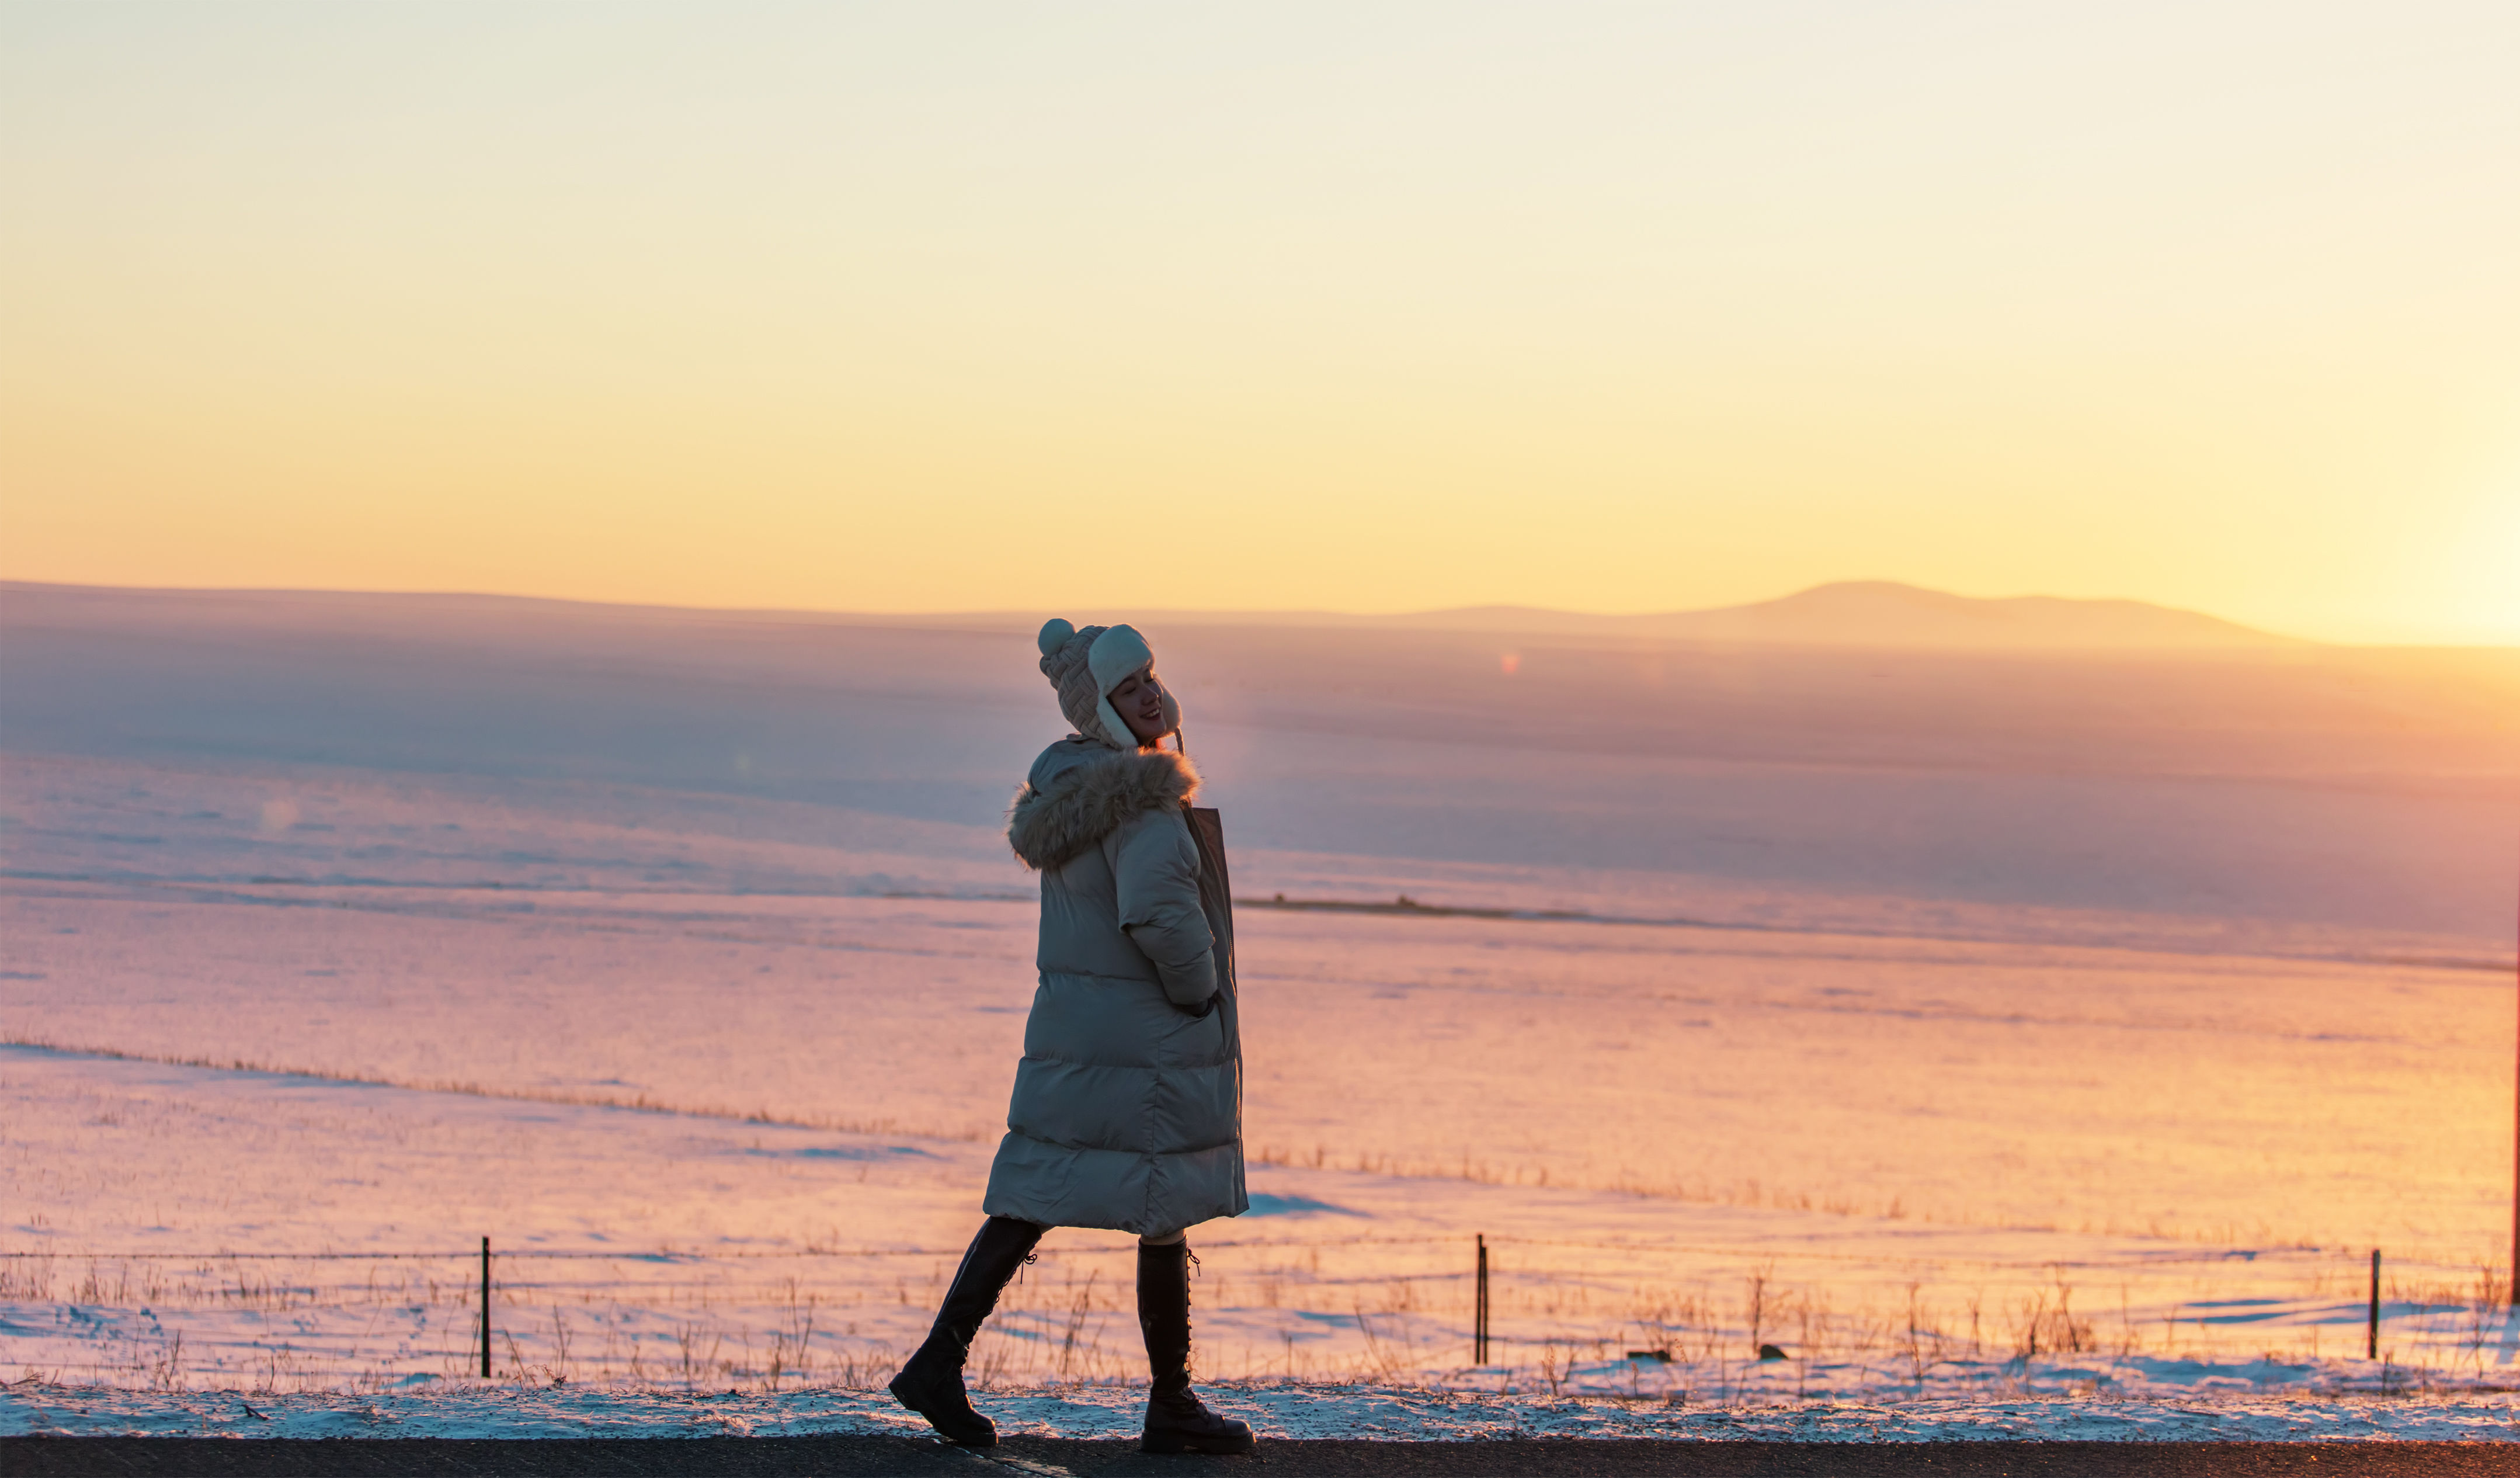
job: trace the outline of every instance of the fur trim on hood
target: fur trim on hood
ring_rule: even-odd
[[[1018,791],[1009,817],[1008,839],[1015,854],[1029,869],[1053,869],[1090,850],[1134,815],[1147,810],[1176,808],[1196,796],[1200,778],[1187,756],[1169,751],[1146,750],[1117,753],[1105,752],[1058,771],[1038,787],[1029,782]]]

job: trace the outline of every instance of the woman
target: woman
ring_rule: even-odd
[[[964,1257],[931,1332],[889,1388],[953,1443],[994,1446],[995,1426],[971,1409],[961,1376],[970,1343],[998,1297],[1050,1226],[1101,1227],[1138,1232],[1138,1312],[1152,1375],[1142,1449],[1151,1453],[1240,1453],[1254,1446],[1248,1426],[1208,1411],[1191,1390],[1187,1227],[1247,1210],[1239,1128],[1240,1064],[1227,871],[1215,812],[1189,808],[1199,781],[1181,746],[1179,707],[1154,674],[1147,642],[1129,625],[1081,629],[1055,619],[1040,631],[1041,665],[1074,732],[1040,755],[1010,814],[1009,840],[1018,858],[1043,876],[1037,986],[1008,1118],[982,1205],[988,1219]]]

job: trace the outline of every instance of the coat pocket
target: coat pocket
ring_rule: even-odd
[[[1158,1041],[1158,1062],[1165,1068],[1202,1068],[1215,1066],[1227,1060],[1228,1050],[1223,1004],[1220,1000],[1217,1007],[1201,1017],[1177,1009],[1172,1012],[1172,1021]]]
[[[1160,1074],[1152,1095],[1147,1122],[1150,1147],[1158,1154],[1168,1156],[1233,1145],[1239,1140],[1239,1128],[1234,1072],[1229,1065],[1169,1069]]]

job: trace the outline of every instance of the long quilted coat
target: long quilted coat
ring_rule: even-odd
[[[1125,752],[1073,736],[1051,746],[1036,762],[1010,819],[1010,843],[1043,882],[1037,986],[1002,1142],[992,1168],[983,1210],[1048,1225],[1101,1227],[1157,1236],[1247,1209],[1240,1137],[1240,1060],[1227,871],[1216,812],[1189,808],[1198,780],[1185,756],[1159,750]]]

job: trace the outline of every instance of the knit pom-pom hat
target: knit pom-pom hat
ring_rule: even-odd
[[[1134,673],[1147,670],[1151,681],[1152,653],[1143,636],[1129,625],[1076,627],[1064,620],[1053,619],[1042,627],[1036,642],[1042,654],[1040,669],[1056,688],[1061,711],[1078,734],[1121,751],[1139,748],[1133,732],[1108,702],[1108,694]],[[1180,710],[1173,696],[1157,681],[1168,731],[1179,731]]]

